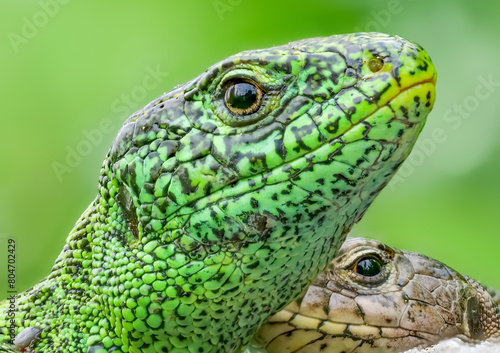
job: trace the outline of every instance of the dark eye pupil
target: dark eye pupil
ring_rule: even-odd
[[[256,87],[252,84],[245,82],[240,82],[232,85],[227,89],[226,94],[226,103],[228,107],[240,110],[243,114],[257,102],[258,98],[258,92]]]
[[[356,268],[356,272],[361,275],[367,277],[372,277],[378,275],[381,271],[382,266],[379,260],[374,258],[364,258],[366,259],[362,259],[357,263]]]

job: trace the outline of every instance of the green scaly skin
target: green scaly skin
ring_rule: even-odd
[[[34,287],[16,296],[15,331],[39,324],[40,338],[33,343],[36,352],[241,352],[262,322],[297,297],[334,256],[348,232],[408,155],[434,102],[436,72],[427,54],[419,46],[400,38],[374,33],[309,39],[274,48],[242,52],[218,63],[193,80],[156,99],[125,122],[104,161],[99,180],[99,194],[77,222],[50,274]],[[262,102],[255,113],[233,115],[225,101],[226,88],[236,80],[250,81],[262,89]],[[8,340],[8,301],[0,304],[0,340]]]

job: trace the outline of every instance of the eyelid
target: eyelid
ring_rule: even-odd
[[[225,91],[232,85],[238,83],[242,83],[242,82],[254,85],[255,87],[261,91],[263,95],[267,93],[267,90],[260,84],[254,80],[244,77],[238,76],[222,81],[221,84],[221,88],[224,92]]]
[[[279,90],[284,83],[277,80],[275,75],[271,75],[263,68],[259,67],[255,67],[249,68],[246,66],[239,67],[233,68],[225,73],[217,84],[218,90],[222,90],[227,84],[229,82],[236,79],[240,79],[247,80],[253,83],[259,87],[263,92],[263,93],[267,93],[272,91]]]
[[[350,255],[350,256],[346,258],[346,263],[341,267],[345,270],[350,270],[361,260],[367,257],[371,257],[376,259],[379,260],[382,265],[385,265],[387,261],[384,260],[384,256],[378,252],[371,249],[367,252],[365,248],[365,251],[360,251]]]
[[[254,85],[262,91],[263,95],[268,93],[268,92],[272,91],[273,87],[258,80],[257,80],[255,76],[248,75],[244,74],[237,74],[233,75],[226,75],[221,81],[218,89],[220,93],[224,92],[228,88],[231,83],[240,82],[246,82]]]
[[[360,257],[353,263],[351,267],[349,267],[350,270],[355,272],[358,273],[354,270],[357,265],[358,265],[360,261],[367,259],[373,259],[377,260],[380,264],[381,268],[382,267],[386,264],[385,263],[378,255],[372,254],[367,254]]]

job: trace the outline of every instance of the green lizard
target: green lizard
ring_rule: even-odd
[[[15,311],[9,311],[9,300],[0,304],[0,341],[8,341],[21,332],[17,347],[38,352],[241,352],[263,321],[298,296],[335,255],[352,225],[360,218],[409,153],[435,100],[436,71],[424,49],[399,37],[371,32],[302,40],[274,48],[242,52],[215,65],[195,79],[158,98],[126,120],[105,159],[100,173],[98,195],[76,224],[50,274],[38,284],[15,297]]]

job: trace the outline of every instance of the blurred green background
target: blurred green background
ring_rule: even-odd
[[[496,267],[500,245],[500,232],[498,227],[500,186],[500,44],[499,2],[389,0],[385,1],[360,0],[354,1],[314,0],[310,1],[216,0],[167,1],[19,0],[0,2],[0,97],[1,101],[0,156],[0,298],[5,298],[7,239],[14,238],[17,243],[17,291],[24,290],[48,273],[74,223],[96,194],[97,178],[102,160],[118,129],[127,116],[164,92],[196,76],[213,63],[242,50],[268,47],[303,38],[366,30],[396,34],[418,42],[429,52],[438,70],[437,102],[415,150],[398,175],[379,196],[352,234],[380,239],[394,246],[423,253],[437,258],[458,270],[499,288],[500,282]]]

